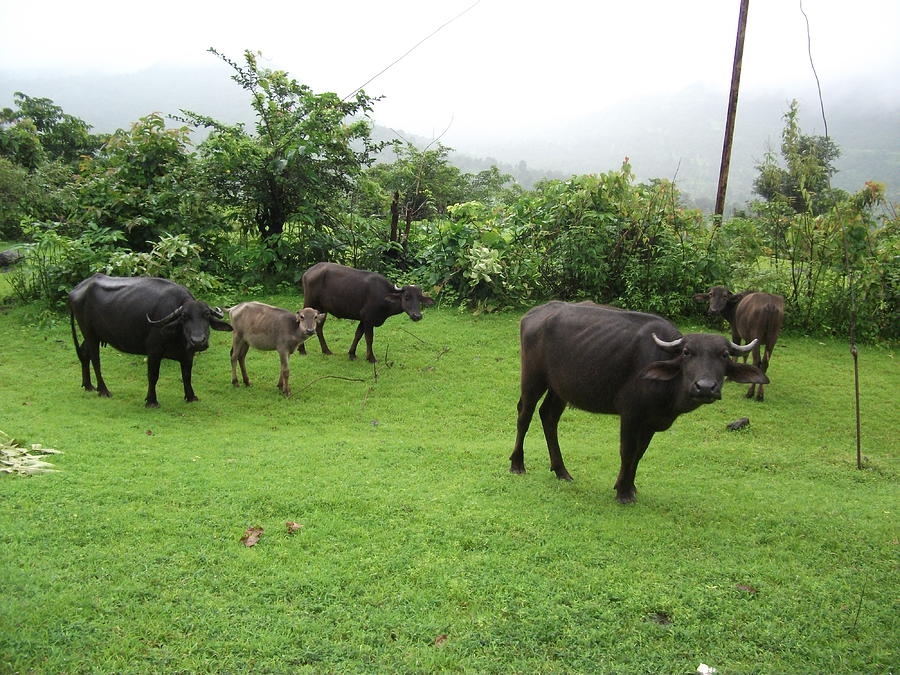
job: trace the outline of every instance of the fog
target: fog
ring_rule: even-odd
[[[243,106],[225,67],[206,48],[213,47],[238,61],[244,49],[262,52],[261,65],[285,70],[314,89],[348,95],[363,83],[368,94],[382,97],[373,114],[375,122],[410,137],[434,138],[466,154],[568,173],[608,170],[630,155],[639,175],[675,176],[706,191],[710,164],[720,152],[739,7],[738,0],[595,2],[518,2],[499,0],[428,3],[406,1],[309,3],[161,2],[143,4],[87,0],[83,2],[2,3],[0,13],[0,105],[8,105],[14,91],[48,97],[104,132],[151,112],[175,113],[181,107],[226,117]],[[777,147],[783,114],[792,98],[799,100],[806,133],[825,132],[810,53],[820,80],[826,113],[845,120],[848,108],[856,108],[877,137],[865,143],[894,152],[900,125],[887,119],[873,124],[870,117],[896,112],[900,99],[900,48],[895,38],[900,6],[895,0],[807,0],[801,4],[809,19],[810,43],[800,2],[751,0],[744,55],[734,165],[737,174],[749,174],[768,146]],[[829,132],[845,150],[845,144],[829,123]],[[870,178],[891,181],[893,176],[872,174]],[[701,164],[704,178],[694,180]]]

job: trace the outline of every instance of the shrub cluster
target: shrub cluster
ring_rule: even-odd
[[[771,154],[760,167],[759,192],[766,198],[741,215],[721,221],[685,207],[675,184],[665,180],[637,182],[627,159],[618,170],[542,182],[526,192],[495,169],[470,176],[449,165],[447,147],[423,150],[394,144],[395,161],[371,166],[377,149],[362,118],[374,101],[360,93],[352,103],[317,94],[281,73],[259,68],[254,56],[246,53],[244,66],[225,60],[236,70],[238,83],[253,94],[257,134],[190,112],[184,120],[210,127],[211,135],[194,151],[187,127],[171,128],[156,113],[108,136],[91,137],[87,125],[65,114],[47,99],[19,98],[20,110],[0,113],[0,238],[22,241],[27,261],[8,276],[15,296],[22,302],[39,298],[60,304],[73,284],[95,272],[166,276],[199,292],[232,289],[243,295],[279,286],[295,288],[304,269],[319,261],[329,260],[384,273],[397,282],[418,282],[443,302],[482,310],[523,307],[553,298],[594,301],[676,317],[701,312],[690,298],[714,284],[779,293],[785,297],[787,326],[806,332],[847,334],[852,322],[863,339],[898,339],[898,217],[885,203],[883,185],[870,183],[853,196],[828,186],[837,147],[829,141],[803,135],[796,123],[796,105],[786,114],[783,170]]]

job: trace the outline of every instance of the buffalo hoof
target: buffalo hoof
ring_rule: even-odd
[[[98,395],[101,397],[107,398],[111,398],[111,393],[107,390],[98,390]]]
[[[621,504],[631,504],[637,502],[636,495],[637,491],[635,487],[621,489],[617,486],[614,488],[617,492],[616,500]]]
[[[562,480],[571,481],[574,479],[564,467],[563,469],[559,470],[554,470],[558,479]]]
[[[355,353],[349,353],[348,356],[349,360],[353,361],[357,360],[357,357]]]
[[[91,392],[95,391],[95,389],[92,384],[84,384],[83,387],[87,392]]]
[[[370,363],[374,364],[378,362],[378,359],[373,356],[371,357],[367,357],[366,361],[367,360]]]
[[[521,475],[526,473],[525,465],[511,465],[509,469],[510,473],[517,474]]]
[[[145,405],[146,408],[159,408],[160,406],[158,402],[156,401],[147,401]]]
[[[185,401],[188,403],[196,402],[200,400],[197,396],[193,395],[195,396],[185,397]]]

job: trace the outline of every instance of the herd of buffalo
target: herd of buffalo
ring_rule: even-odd
[[[751,384],[746,397],[763,401],[769,361],[783,322],[784,305],[782,296],[748,291],[735,294],[718,285],[693,298],[708,305],[710,314],[722,316],[731,324],[731,341],[720,335],[701,333],[682,335],[672,323],[658,316],[587,302],[572,303],[552,301],[529,310],[520,321],[521,384],[515,443],[509,471],[525,473],[523,442],[538,402],[543,398],[539,412],[550,457],[550,467],[560,479],[572,480],[562,458],[557,435],[558,422],[567,404],[591,412],[619,415],[621,467],[615,486],[619,503],[634,502],[636,469],[655,432],[668,429],[679,415],[720,398],[724,379]],[[162,358],[180,362],[185,401],[197,401],[191,382],[194,353],[208,349],[209,330],[234,331],[231,352],[232,384],[238,386],[236,367],[239,363],[244,384],[250,384],[244,359],[250,347],[279,352],[281,366],[278,387],[285,396],[290,396],[288,357],[295,350],[305,354],[304,342],[316,333],[323,353],[331,354],[322,332],[328,314],[359,322],[348,355],[355,360],[358,341],[365,335],[367,360],[374,363],[373,330],[391,316],[405,312],[416,322],[434,301],[413,284],[400,288],[379,274],[323,261],[310,267],[302,276],[304,307],[297,313],[258,302],[242,302],[228,309],[231,324],[223,320],[224,311],[196,299],[185,287],[161,278],[92,276],[79,283],[68,295],[73,340],[82,369],[82,387],[93,392],[90,369],[93,364],[99,396],[110,396],[100,368],[100,346],[107,344],[123,352],[147,356],[148,368],[147,407],[158,407],[156,388]],[[79,343],[76,321],[84,338]],[[753,364],[745,362],[752,351]]]

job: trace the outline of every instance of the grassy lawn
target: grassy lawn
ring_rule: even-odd
[[[429,309],[418,325],[396,316],[374,333],[378,367],[345,358],[355,325],[330,318],[325,329],[335,356],[323,358],[314,340],[307,357],[291,357],[293,398],[279,396],[277,354],[251,350],[247,362],[254,387],[232,388],[228,354],[230,334],[216,332],[193,368],[198,403],[184,403],[177,363],[163,362],[158,410],[145,410],[146,368],[143,358],[101,350],[111,400],[83,391],[67,318],[30,307],[0,309],[0,429],[22,441],[65,451],[50,458],[61,472],[32,478],[0,475],[0,671],[5,672],[694,672],[701,662],[729,672],[889,672],[899,666],[897,432],[900,373],[893,350],[866,346],[860,350],[865,470],[856,470],[852,366],[846,343],[785,335],[775,350],[764,404],[745,400],[744,385],[728,384],[722,401],[681,417],[670,431],[656,435],[638,471],[638,504],[617,505],[612,488],[618,468],[618,418],[566,411],[559,435],[572,483],[554,479],[537,417],[526,440],[526,476],[508,473],[518,394],[518,314],[474,316],[451,309]],[[249,549],[238,541],[251,525],[265,528],[259,544]],[[747,415],[750,428],[730,433],[725,424]],[[297,297],[269,297],[264,301],[295,308]],[[288,535],[286,520],[304,525]]]

